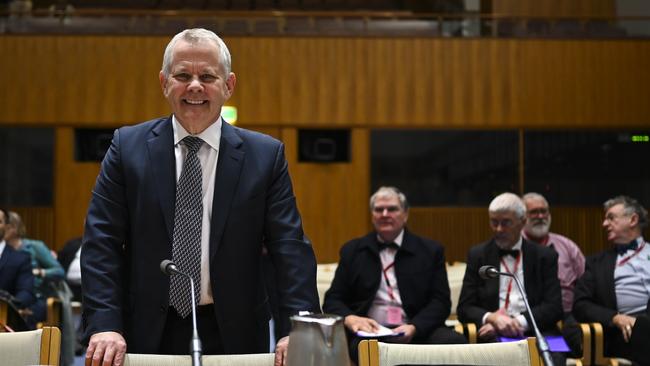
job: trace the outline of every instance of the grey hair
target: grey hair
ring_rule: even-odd
[[[401,192],[398,188],[390,186],[381,186],[370,198],[370,210],[373,211],[375,203],[378,198],[389,197],[397,197],[400,203],[401,208],[405,211],[408,211],[409,205],[405,195]]]
[[[524,201],[524,202],[529,199],[534,199],[541,200],[547,207],[549,206],[548,202],[544,196],[538,193],[534,192],[530,192],[525,194],[520,198]]]
[[[638,215],[638,219],[639,227],[643,230],[648,224],[648,214],[646,209],[635,199],[625,195],[621,195],[610,199],[603,203],[605,212],[612,207],[619,204],[622,204],[624,208],[624,212],[628,215],[636,213]]]
[[[173,62],[173,51],[178,41],[183,40],[195,45],[200,42],[209,41],[213,42],[217,45],[220,62],[224,69],[225,73],[225,78],[227,78],[231,71],[231,55],[226,45],[222,39],[213,32],[209,30],[201,28],[195,28],[191,29],[187,29],[175,35],[168,44],[164,52],[162,67],[161,71],[165,77],[169,76]]]
[[[525,218],[526,211],[526,207],[522,200],[514,193],[507,192],[499,195],[492,200],[490,204],[488,209],[490,213],[507,212],[514,212],[518,218],[523,219]]]

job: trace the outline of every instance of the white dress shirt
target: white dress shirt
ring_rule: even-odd
[[[204,142],[197,154],[202,170],[202,189],[203,205],[201,239],[201,267],[200,298],[199,305],[209,304],[214,302],[212,295],[210,282],[209,261],[210,225],[212,214],[212,207],[214,192],[218,155],[220,143],[222,121],[221,116],[216,122],[211,125],[202,132],[194,136],[201,138]],[[174,140],[176,168],[176,178],[177,182],[180,177],[184,161],[187,154],[187,149],[184,144],[180,144],[181,140],[190,134],[184,129],[174,115],[172,121]]]
[[[395,267],[394,265],[386,271],[386,275],[391,285],[393,300],[389,294],[389,289],[384,276],[383,269],[394,263],[397,249],[388,249],[379,251],[382,268],[382,272],[379,273],[380,279],[380,284],[372,304],[368,312],[368,317],[373,319],[383,325],[396,325],[387,323],[388,306],[394,306],[402,308],[402,302],[395,273]],[[393,242],[401,247],[403,239],[404,231],[403,229]],[[402,323],[406,321],[406,315],[403,309],[402,310]],[[383,242],[381,238],[377,237],[378,241]]]

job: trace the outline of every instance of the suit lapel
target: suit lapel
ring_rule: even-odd
[[[537,273],[536,268],[537,262],[538,262],[537,253],[531,246],[534,245],[539,245],[528,242],[526,239],[522,239],[523,270],[524,279],[523,282],[524,291],[525,291],[528,298],[534,298],[530,292],[531,290],[540,287],[538,286],[532,286],[536,282],[536,278],[535,274]]]
[[[617,254],[614,249],[609,249],[606,253],[605,259],[602,270],[600,271],[600,275],[603,276],[603,281],[604,287],[607,292],[607,296],[617,310],[617,303],[615,291],[614,277],[615,267],[616,269]]]
[[[224,121],[222,125],[220,148],[215,179],[215,188],[212,209],[211,227],[210,236],[210,257],[212,258],[216,253],[221,240],[225,225],[240,176],[244,161],[245,152],[241,149],[242,142],[241,138],[236,134],[235,128]]]
[[[9,250],[8,248],[8,244],[5,243],[5,247],[1,255],[0,256],[0,271],[1,271],[5,264],[7,260],[8,255],[7,251]]]
[[[171,242],[173,235],[173,228],[175,197],[175,187],[176,183],[173,132],[171,121],[171,117],[163,120],[154,127],[151,132],[151,137],[147,140],[149,166],[151,166],[153,174],[154,185],[157,189],[167,232]]]
[[[498,278],[485,280],[486,294],[489,294],[488,297],[489,302],[485,308],[490,309],[499,309],[499,278]],[[485,265],[491,265],[495,267],[499,270],[500,266],[498,248],[496,244],[493,239],[487,246],[485,256]]]

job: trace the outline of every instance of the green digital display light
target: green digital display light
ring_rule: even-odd
[[[634,142],[650,142],[650,136],[648,135],[632,135],[631,137],[631,141]]]
[[[235,125],[237,121],[237,108],[233,106],[223,106],[221,110],[221,115],[225,121],[226,121],[232,125]]]

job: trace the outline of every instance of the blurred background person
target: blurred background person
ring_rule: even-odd
[[[29,254],[31,261],[31,269],[34,280],[33,290],[35,301],[29,308],[27,319],[30,326],[34,327],[39,323],[46,322],[48,297],[53,297],[61,301],[61,313],[60,324],[49,324],[58,327],[62,330],[61,361],[62,365],[69,365],[73,363],[75,334],[72,319],[70,301],[72,294],[64,281],[64,270],[45,243],[39,240],[26,238],[26,228],[19,214],[9,211],[9,219],[5,227],[4,237],[7,243],[16,250]]]
[[[12,246],[8,245],[6,240],[4,239],[7,220],[9,216],[8,211],[0,208],[0,290],[6,291],[11,297],[9,300],[19,309],[30,308],[34,302],[34,296],[33,292],[34,280],[32,275],[30,258],[28,254],[15,250]],[[9,324],[4,324],[4,326],[9,326]],[[14,329],[18,331],[24,329]]]
[[[521,196],[526,208],[527,221],[522,231],[523,238],[553,249],[558,255],[558,277],[561,287],[564,316],[562,333],[570,348],[572,357],[582,357],[582,334],[578,324],[572,314],[575,283],[584,272],[585,258],[577,244],[570,239],[562,235],[550,232],[552,218],[548,202],[544,196],[538,193],[531,192]]]

